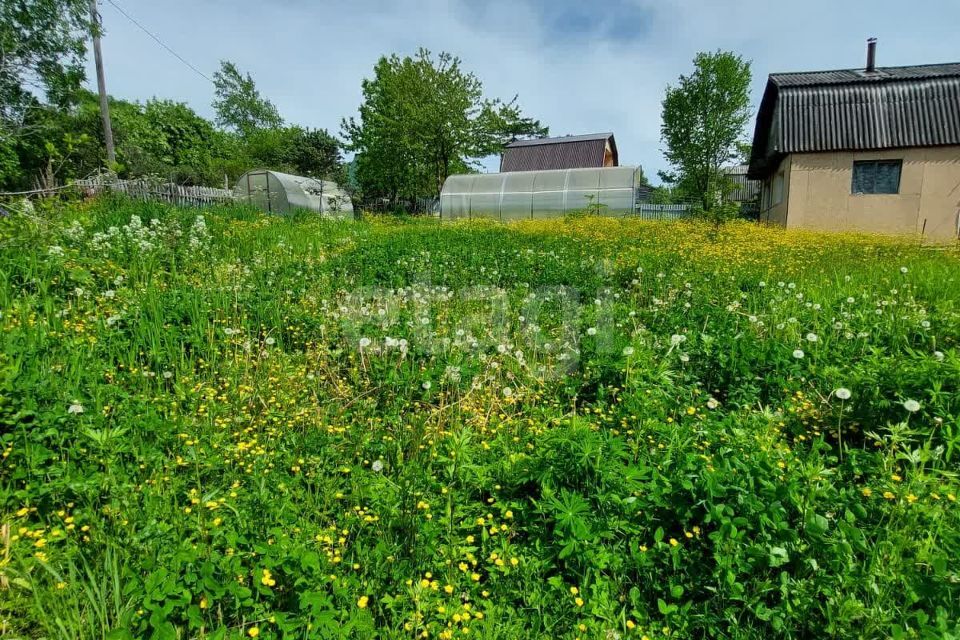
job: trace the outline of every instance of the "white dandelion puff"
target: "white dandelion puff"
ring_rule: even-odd
[[[835,390],[834,394],[838,399],[842,400],[846,400],[850,399],[851,395],[851,391],[849,389],[842,387]]]

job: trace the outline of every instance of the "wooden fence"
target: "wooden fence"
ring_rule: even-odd
[[[72,184],[81,191],[95,194],[110,193],[119,193],[135,199],[150,201],[160,201],[182,206],[202,206],[221,203],[233,202],[235,198],[232,190],[199,186],[185,186],[168,183],[161,183],[144,179],[128,180],[115,179],[108,176],[98,176],[90,178],[77,180]]]

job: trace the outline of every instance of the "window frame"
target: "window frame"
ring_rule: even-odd
[[[850,194],[858,196],[863,195],[896,195],[900,194],[900,188],[902,180],[903,158],[883,158],[885,159],[861,160],[854,160],[852,165]],[[891,191],[876,191],[877,179],[877,173],[881,165],[897,166],[897,174],[895,190]],[[857,172],[858,168],[873,167],[872,190],[857,190]],[[863,181],[861,178],[861,185]]]

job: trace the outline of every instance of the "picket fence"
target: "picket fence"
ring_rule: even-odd
[[[161,183],[144,179],[121,180],[107,176],[97,176],[89,178],[76,180],[73,185],[82,192],[93,194],[120,193],[132,198],[147,201],[160,201],[182,206],[201,206],[233,202],[235,198],[233,191],[225,189],[200,186],[185,186],[168,183]]]

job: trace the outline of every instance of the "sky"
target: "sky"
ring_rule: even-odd
[[[102,44],[108,92],[124,99],[166,98],[185,102],[202,115],[212,118],[213,85],[165,50],[118,11],[116,4],[202,73],[212,77],[221,60],[230,60],[252,75],[262,93],[274,102],[286,122],[339,133],[341,119],[356,114],[361,100],[361,79],[370,75],[380,55],[413,53],[420,47],[453,53],[482,81],[486,96],[508,99],[516,95],[525,113],[549,126],[551,135],[615,132],[621,165],[640,165],[655,183],[657,170],[667,169],[660,139],[660,111],[665,87],[690,71],[697,51],[731,50],[752,63],[751,109],[756,113],[768,73],[863,67],[867,37],[878,37],[877,65],[888,66],[960,61],[960,0],[801,0],[793,3],[768,0],[489,0],[100,0],[105,35]],[[496,171],[498,160],[492,157],[482,162],[485,170]],[[92,58],[88,64],[89,87],[96,89]]]

